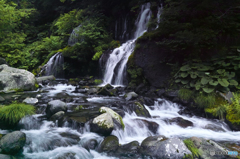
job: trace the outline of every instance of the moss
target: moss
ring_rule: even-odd
[[[181,99],[189,101],[188,100],[192,97],[193,97],[194,92],[192,90],[188,89],[180,89],[178,93],[178,95]]]
[[[39,88],[39,86],[36,82],[35,84],[35,88]]]
[[[186,155],[186,157],[193,159],[196,157],[200,157],[200,152],[199,151],[195,146],[192,140],[190,139],[186,139],[183,141],[187,147],[192,153],[192,155]]]
[[[95,79],[94,82],[97,86],[98,85],[102,83],[102,80],[100,79]]]

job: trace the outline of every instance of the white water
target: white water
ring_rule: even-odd
[[[77,26],[79,27],[74,28],[70,36],[68,41],[68,45],[71,46],[75,45],[79,40],[79,31],[81,27],[81,25]],[[82,38],[81,40],[83,40]]]
[[[135,23],[136,27],[136,30],[134,35],[134,39],[122,44],[119,48],[114,49],[112,53],[111,53],[107,62],[103,80],[104,84],[111,83],[109,84],[116,85],[124,85],[124,79],[126,72],[126,66],[128,58],[132,53],[134,51],[135,43],[136,39],[142,35],[147,29],[147,24],[151,16],[150,3],[141,6],[141,10],[139,15]],[[126,21],[124,25],[127,23]]]
[[[163,9],[163,5],[161,3],[161,7],[158,7],[157,20],[157,27],[154,29],[157,29],[159,27],[160,19],[161,14]]]
[[[194,117],[189,117],[185,115],[177,114],[180,109],[178,105],[165,100],[159,99],[159,101],[156,101],[154,106],[150,108],[151,107],[146,106],[147,109],[152,117],[152,118],[137,117],[136,114],[128,114],[122,119],[125,124],[125,131],[119,130],[115,130],[111,133],[119,138],[121,144],[127,143],[136,140],[141,143],[146,137],[158,134],[163,135],[170,138],[171,137],[189,138],[194,136],[201,137],[218,141],[231,141],[233,142],[240,141],[240,132],[235,132],[231,131],[225,123],[218,120],[211,120],[203,118],[192,116]],[[186,128],[182,128],[175,123],[170,124],[166,122],[166,119],[170,119],[180,117],[193,123],[193,125]],[[141,120],[143,120],[158,123],[159,127],[156,134],[153,134]],[[209,124],[214,125],[221,128],[224,131],[215,131],[204,128]],[[137,119],[142,119],[140,120],[135,120]],[[162,102],[162,104],[158,104]]]
[[[47,76],[51,75],[54,75],[54,77],[59,78],[64,78],[64,74],[63,69],[64,59],[61,52],[57,52],[59,53],[54,54],[49,60],[46,65],[45,64],[42,70],[43,71],[45,71],[45,74],[43,74]]]

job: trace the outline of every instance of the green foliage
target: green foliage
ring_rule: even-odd
[[[9,105],[0,107],[0,119],[3,120],[4,120],[10,124],[14,125],[15,124],[19,122],[22,118],[28,115],[31,115],[35,113],[35,108],[34,106],[21,103],[14,103]]]
[[[238,64],[240,61],[240,57],[239,59],[237,55],[233,56],[228,56],[228,58],[218,58],[212,59],[208,62],[203,63],[200,61],[189,62],[188,64],[182,66],[179,71],[175,76],[175,82],[180,84],[187,88],[192,88],[198,91],[202,91],[206,93],[211,93],[217,90],[222,91],[229,91],[230,86],[236,86],[234,87],[238,88],[238,82],[234,79],[236,74],[235,72],[240,69],[240,65]]]
[[[211,107],[215,104],[216,100],[215,95],[213,94],[209,94],[199,93],[199,95],[198,93],[194,99],[194,102],[200,107],[202,108]]]
[[[100,79],[95,79],[94,82],[97,86],[98,85],[102,83],[102,80]]]
[[[232,123],[240,125],[240,102],[239,104],[240,100],[240,94],[238,93],[234,93],[234,98],[232,99],[232,103],[227,106],[227,112],[226,119],[228,120]]]
[[[183,141],[187,147],[192,153],[192,155],[191,156],[187,156],[190,157],[192,159],[200,157],[200,152],[199,151],[195,146],[192,140],[190,139],[186,139]]]
[[[84,106],[80,105],[78,106],[73,110],[78,111],[83,109],[83,107]]]
[[[180,89],[178,93],[178,95],[181,99],[189,101],[188,100],[193,97],[193,91],[188,89]]]

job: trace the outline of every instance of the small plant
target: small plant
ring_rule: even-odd
[[[82,107],[84,106],[80,105],[76,107],[75,110],[76,111],[82,110],[84,108]]]
[[[232,123],[240,125],[240,105],[239,101],[240,97],[240,94],[236,93],[233,93],[234,98],[232,100],[232,104],[230,104],[227,108],[227,112],[226,119],[230,121]]]
[[[195,159],[193,158],[198,158],[200,156],[200,152],[199,151],[195,146],[192,140],[190,139],[185,139],[184,142],[187,147],[192,153],[192,154],[190,157],[188,154],[188,158]]]
[[[198,106],[203,108],[210,107],[211,107],[215,104],[216,100],[214,94],[208,94],[200,93],[195,97],[194,101]]]
[[[95,79],[94,82],[97,86],[98,85],[102,83],[102,80],[100,79]]]
[[[21,103],[18,103],[14,102],[12,104],[0,107],[0,119],[5,121],[9,123],[11,125],[17,124],[22,118],[28,115],[31,115],[35,113],[35,108],[34,106]]]
[[[188,89],[180,89],[178,93],[178,95],[181,99],[185,100],[189,100],[192,96],[193,97],[194,94],[192,90]]]

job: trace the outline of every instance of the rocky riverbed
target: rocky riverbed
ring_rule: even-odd
[[[96,86],[90,78],[85,78],[76,82],[65,80],[46,80],[41,81],[39,90],[33,91],[29,91],[13,93],[1,94],[2,104],[9,104],[14,100],[31,104],[36,107],[36,114],[23,118],[14,128],[8,128],[4,123],[0,125],[0,133],[2,137],[0,140],[0,158],[9,158],[13,157],[31,159],[37,159],[52,158],[57,159],[76,158],[87,159],[94,158],[98,159],[103,158],[183,158],[189,158],[193,157],[200,158],[234,158],[233,155],[225,155],[230,151],[239,152],[240,132],[231,130],[225,122],[214,119],[208,119],[204,118],[202,113],[188,107],[169,101],[171,100],[180,103],[184,103],[177,99],[176,93],[172,92],[170,93],[163,90],[156,90],[144,87],[133,90],[126,87],[114,87],[110,85],[102,86]],[[217,152],[214,154],[209,152]]]

